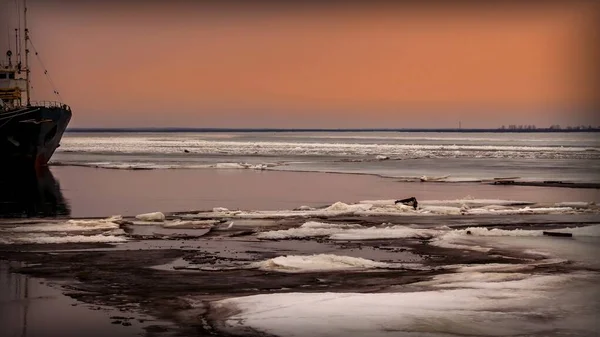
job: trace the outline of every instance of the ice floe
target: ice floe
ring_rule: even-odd
[[[429,177],[424,175],[420,177],[419,176],[419,180],[422,182],[433,181],[442,181],[446,180],[449,176],[443,176]]]
[[[262,232],[257,235],[258,238],[275,240],[286,239],[302,239],[314,237],[326,237],[332,240],[360,240],[383,239],[406,238],[412,238],[429,239],[444,232],[443,231],[432,229],[418,229],[400,225],[384,227],[366,227],[355,224],[331,224],[311,221],[305,223],[299,227],[281,230]]]
[[[353,257],[328,254],[314,254],[316,255],[296,256],[292,255],[288,256],[282,256],[254,263],[251,266],[262,270],[284,272],[303,272],[326,271],[353,270],[358,270],[378,268],[387,268],[391,266],[390,264],[362,258]]]
[[[573,208],[569,207],[528,207],[515,209],[511,209],[502,207],[492,208],[479,208],[469,209],[467,213],[470,214],[494,214],[498,215],[503,214],[509,215],[520,214],[556,214],[575,213],[578,211]]]
[[[25,224],[13,227],[0,227],[0,244],[37,244],[60,243],[101,243],[124,242],[126,233],[121,229],[119,223],[122,218],[121,216],[114,216],[106,219],[75,219],[63,221],[53,221],[45,223]]]
[[[210,228],[222,221],[214,220],[191,220],[187,221],[187,220],[176,219],[176,220],[164,222],[161,227],[170,228]]]
[[[150,212],[152,213],[147,213],[136,215],[136,217],[134,218],[144,221],[158,221],[156,222],[164,221],[166,217],[165,216],[162,212]]]
[[[303,223],[300,227],[281,230],[262,232],[256,236],[260,239],[269,239],[273,240],[286,239],[301,239],[305,238],[329,236],[333,234],[342,232],[351,228],[360,228],[360,225],[352,224],[332,224],[312,221]]]
[[[478,199],[467,197],[462,199],[446,200],[423,200],[418,203],[425,205],[461,205],[466,204],[472,206],[484,206],[491,205],[512,206],[531,205],[535,204],[534,202],[514,200],[492,199]]]
[[[483,227],[471,227],[464,229],[452,231],[454,233],[458,233],[461,235],[484,236],[542,236],[544,232],[553,232],[570,233],[574,236],[600,236],[600,225],[589,225],[591,226],[574,227],[570,227],[558,229],[537,230],[511,229],[512,230],[494,228],[490,229]]]
[[[587,208],[596,204],[592,202],[560,202],[553,205],[556,207],[562,207],[581,208]]]
[[[333,240],[361,240],[384,239],[410,238],[429,239],[440,233],[436,230],[420,229],[411,228],[406,226],[391,226],[382,228],[373,227],[361,229],[355,229],[347,230],[330,235],[329,238]]]
[[[416,210],[411,206],[399,203],[395,205],[395,200],[366,200],[352,204],[337,202],[329,206],[317,209],[303,206],[294,210],[262,211],[231,210],[219,207],[211,209],[212,211],[181,215],[182,218],[189,219],[245,218],[250,219],[281,219],[293,217],[334,217],[344,215],[372,216],[429,215],[506,215],[529,214],[566,214],[589,213],[600,213],[600,209],[591,205],[587,208],[562,206],[547,207],[530,202],[513,200],[479,199],[458,199],[456,200],[429,200],[419,201],[419,206]]]
[[[493,228],[491,229],[483,227],[471,227],[464,229],[456,230],[452,230],[440,233],[428,243],[432,245],[445,248],[473,250],[485,252],[489,251],[493,248],[479,245],[473,242],[473,239],[477,237],[536,237],[543,236],[545,232],[553,232],[570,233],[576,237],[583,237],[587,236],[594,237],[600,237],[600,225],[592,225],[579,227],[555,229],[541,230],[534,230],[514,229],[510,230]]]
[[[514,264],[492,263],[485,263],[487,264],[471,265],[452,265],[447,267],[456,268],[456,271],[461,272],[517,272],[529,270],[533,269],[536,266],[533,264]]]
[[[78,235],[56,236],[42,234],[37,235],[28,235],[8,238],[4,238],[4,244],[52,244],[75,243],[118,243],[127,241],[126,237],[113,235],[105,235],[101,234],[97,235]]]
[[[428,157],[439,158],[458,158],[462,157],[489,158],[598,158],[598,148],[593,146],[531,146],[452,144],[390,144],[386,142],[378,144],[366,143],[332,142],[323,141],[315,142],[280,141],[243,141],[214,139],[195,139],[172,137],[100,137],[88,136],[84,137],[67,137],[58,152],[73,152],[115,154],[180,154],[187,150],[196,154],[223,154],[243,156],[249,155],[306,156],[316,155],[321,156],[358,156],[371,157],[377,153],[400,158]]]
[[[581,227],[541,230],[511,229],[513,230],[479,227],[471,227],[464,229],[453,230],[448,228],[423,229],[400,225],[388,226],[379,227],[379,226],[366,227],[354,224],[331,224],[316,222],[307,222],[299,227],[281,230],[263,232],[259,233],[257,237],[263,239],[298,239],[314,237],[326,237],[333,240],[361,240],[407,238],[430,239],[445,241],[450,241],[454,238],[459,239],[466,239],[474,237],[515,236],[543,236],[545,232],[553,232],[570,233],[574,236],[600,236],[600,225],[593,225]]]
[[[116,162],[81,162],[59,161],[55,161],[50,164],[57,166],[77,166],[121,170],[144,170],[179,169],[245,169],[264,170],[282,165],[278,163],[263,163],[253,164],[242,162],[228,162],[212,164],[180,163],[174,163],[130,162],[126,161]]]
[[[103,219],[79,220],[68,220],[64,222],[30,225],[21,226],[3,229],[4,231],[15,232],[72,232],[95,231],[102,231],[115,229],[119,229],[119,224],[115,223],[115,221],[121,220],[122,216],[116,216],[111,218]]]
[[[226,299],[213,303],[214,309],[223,309],[231,313],[223,322],[230,332],[242,335],[245,328],[271,335],[300,337],[309,336],[329,337],[338,336],[426,336],[471,335],[484,336],[535,335],[549,333],[549,323],[554,329],[569,326],[565,316],[567,312],[578,319],[577,330],[578,334],[593,335],[598,331],[595,315],[586,312],[594,307],[595,301],[591,299],[574,303],[565,299],[564,287],[588,286],[592,277],[587,274],[553,275],[532,275],[513,273],[484,273],[468,272],[438,276],[432,280],[396,293],[289,293],[267,294]]]
[[[266,169],[278,166],[278,164],[272,163],[248,164],[250,163],[218,163],[213,165],[209,165],[208,167],[220,169],[247,169],[262,170],[266,170]]]
[[[348,204],[341,202],[337,202],[329,206],[323,210],[328,211],[333,211],[350,212],[365,211],[370,209],[374,206],[373,205],[367,204]]]
[[[582,237],[587,236],[600,237],[600,225],[592,225],[579,227],[555,229],[541,230],[511,229],[512,230],[494,228],[478,227],[471,227],[464,229],[452,229],[444,226],[428,229],[399,225],[388,226],[384,225],[367,227],[355,224],[332,224],[317,222],[307,222],[300,226],[287,229],[262,232],[256,236],[260,239],[276,240],[295,239],[303,239],[320,237],[331,240],[344,241],[376,240],[387,239],[414,239],[425,240],[430,245],[445,248],[470,250],[488,252],[493,248],[474,240],[479,237],[538,237],[543,236],[545,232],[571,233],[575,237]]]
[[[343,215],[351,215],[366,210],[371,206],[367,205],[350,205],[339,202],[323,209],[284,210],[274,211],[253,211],[231,210],[223,208],[216,208],[208,212],[201,212],[194,214],[184,214],[179,216],[185,219],[210,219],[229,218],[252,219],[279,219],[301,217],[333,217]]]

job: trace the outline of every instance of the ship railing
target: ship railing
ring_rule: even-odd
[[[40,107],[40,106],[48,108],[62,108],[71,111],[71,107],[61,102],[55,101],[31,101],[29,106],[36,107]],[[27,105],[20,105],[20,107],[24,107],[23,108],[27,107]]]
[[[11,70],[15,68],[17,66],[13,63],[10,63],[10,64],[6,61],[0,61],[0,68],[4,69],[5,70]]]

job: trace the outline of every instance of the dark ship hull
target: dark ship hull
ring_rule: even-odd
[[[65,105],[49,104],[24,107],[20,107],[5,111],[0,111],[0,170],[26,168],[39,168],[45,166],[59,146],[63,135],[72,115],[70,108]]]

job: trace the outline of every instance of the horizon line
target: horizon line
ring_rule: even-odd
[[[75,127],[66,129],[66,133],[72,132],[76,133],[81,132],[91,132],[95,133],[110,132],[498,132],[502,133],[515,132],[600,132],[600,127],[593,127],[590,129],[578,129],[565,127],[559,129],[550,127],[531,129],[473,128],[256,128],[248,128],[214,127],[216,128],[206,127],[199,128],[193,127]]]

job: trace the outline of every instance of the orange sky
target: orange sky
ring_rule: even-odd
[[[592,84],[592,56],[589,40],[597,22],[597,8],[584,1],[540,6],[401,6],[380,4],[368,6],[278,6],[265,2],[255,6],[242,5],[220,6],[193,5],[189,2],[133,2],[82,5],[72,2],[29,0],[32,38],[63,98],[74,110],[73,127],[154,126],[213,127],[394,127],[455,127],[460,119],[464,127],[497,127],[503,124],[597,124],[598,118],[583,109],[592,105],[597,86]],[[43,77],[34,76],[35,98],[52,98]]]

